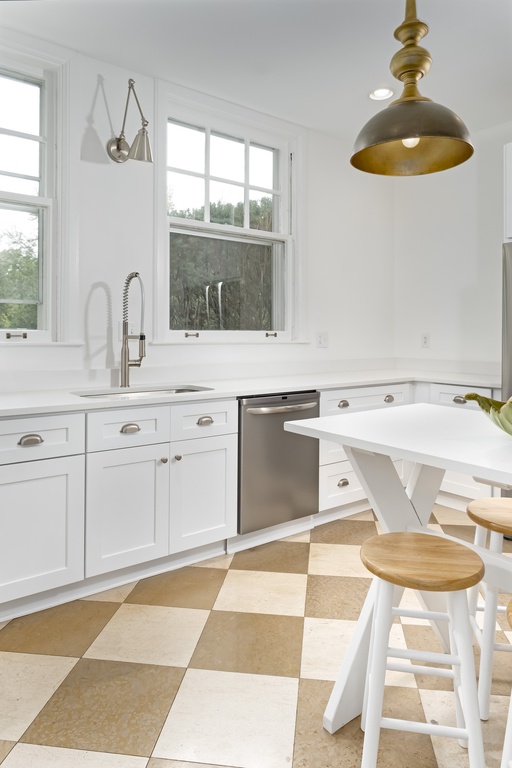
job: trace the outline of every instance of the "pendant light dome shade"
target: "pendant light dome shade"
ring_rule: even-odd
[[[369,120],[356,138],[351,164],[359,170],[376,174],[399,176],[421,175],[445,170],[460,164],[470,158],[474,151],[466,126],[456,114],[444,106],[428,100],[396,101]],[[409,142],[409,139],[417,139],[417,142]],[[408,142],[414,146],[407,146]]]
[[[417,44],[428,32],[428,26],[416,18],[416,0],[406,0],[405,20],[395,31],[395,38],[404,45],[392,58],[390,68],[393,75],[404,84],[402,96],[369,120],[360,132],[355,142],[351,163],[355,168],[370,173],[395,176],[421,175],[445,170],[458,165],[470,158],[474,151],[466,126],[456,114],[447,108],[421,95],[417,83],[430,69],[432,61],[429,52]]]

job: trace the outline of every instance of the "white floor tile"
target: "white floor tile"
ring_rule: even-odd
[[[214,605],[215,610],[248,612],[252,613],[275,614],[291,616],[304,616],[307,582],[307,574],[297,574],[231,570],[227,574]]]
[[[118,587],[117,587],[82,598],[83,600],[96,601],[118,602],[122,603],[135,587],[138,582],[132,582]]]
[[[154,751],[154,757],[203,763],[237,766],[241,768],[288,768],[292,762],[298,687],[298,679],[190,669],[186,673]]]
[[[147,764],[147,758],[124,755],[77,750],[26,744],[17,744],[2,763],[2,768],[145,768]]]
[[[187,667],[209,615],[208,610],[129,604],[123,604],[88,649],[84,657],[137,663],[156,664],[171,666]]]
[[[319,619],[306,617],[304,623],[303,644],[300,676],[304,678],[334,681],[337,677],[351,638],[356,626],[356,621],[328,619]]]
[[[309,573],[315,575],[321,575],[353,577],[369,577],[369,573],[362,563],[360,556],[360,547],[355,545],[324,544],[320,543],[312,543],[310,546]]]
[[[77,662],[77,658],[0,652],[0,688],[1,694],[0,717],[0,739],[17,741]]]

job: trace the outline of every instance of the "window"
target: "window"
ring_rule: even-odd
[[[27,76],[12,72],[0,70],[0,101],[3,107],[0,116],[0,328],[4,340],[4,331],[48,331],[48,292],[50,261],[47,254],[51,219],[51,200],[48,196],[49,176],[47,170],[49,163],[46,133],[46,83],[44,77]]]
[[[264,341],[270,338],[291,339],[293,255],[290,221],[290,190],[291,142],[289,137],[267,131],[248,123],[227,122],[225,118],[187,111],[171,108],[166,130],[167,152],[166,175],[168,230],[168,312],[164,337],[168,340],[202,339],[215,341],[222,340]]]

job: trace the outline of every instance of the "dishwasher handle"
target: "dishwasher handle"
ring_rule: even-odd
[[[251,407],[246,408],[246,413],[253,415],[269,415],[283,413],[290,413],[308,410],[317,407],[318,403],[316,401],[312,402],[308,402],[291,405]]]

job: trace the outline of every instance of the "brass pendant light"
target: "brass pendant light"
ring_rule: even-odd
[[[416,18],[416,0],[406,0],[405,21],[395,30],[394,37],[405,46],[393,56],[390,65],[391,74],[404,84],[402,96],[365,123],[355,142],[354,153],[350,161],[355,168],[370,173],[394,176],[410,176],[426,174],[449,169],[469,159],[474,151],[466,126],[456,114],[447,108],[421,95],[418,89],[418,82],[430,69],[432,60],[428,51],[418,45],[429,30],[427,25]]]

